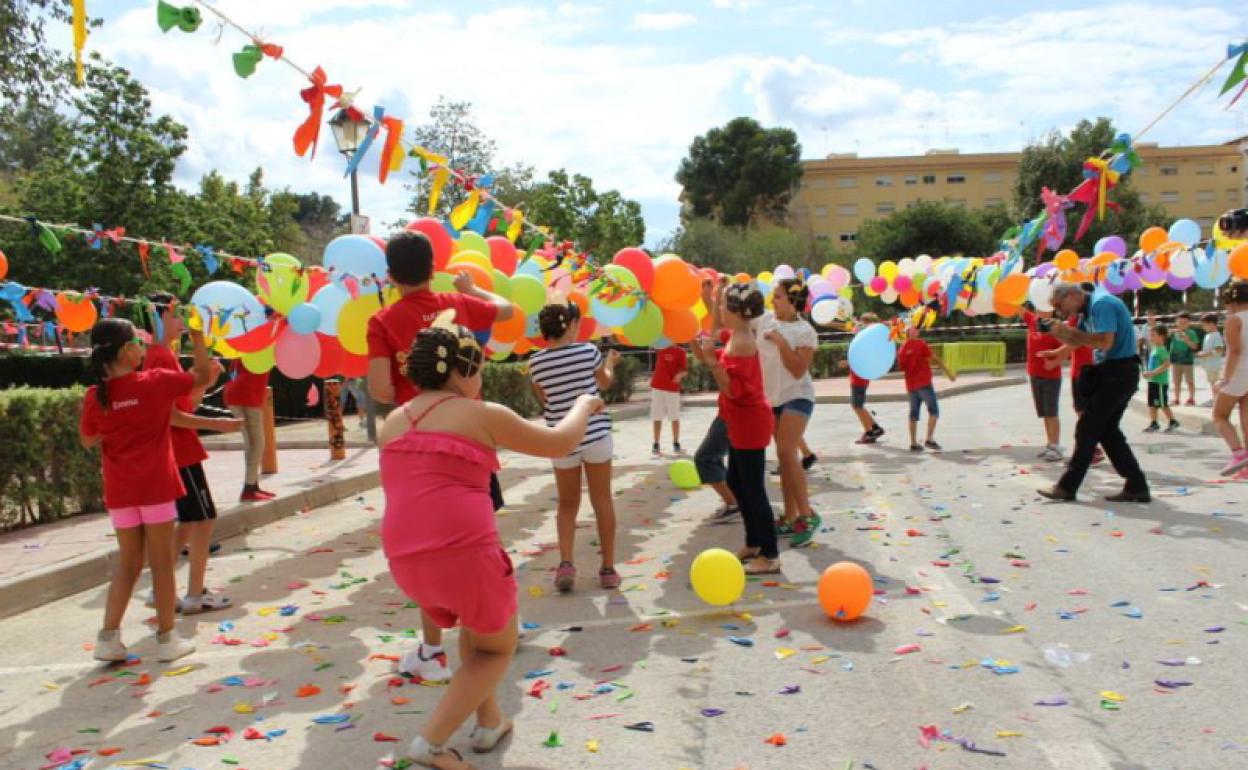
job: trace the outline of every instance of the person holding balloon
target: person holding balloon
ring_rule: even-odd
[[[758,345],[766,396],[775,415],[775,441],[784,500],[784,516],[776,525],[778,536],[791,536],[792,547],[801,547],[809,543],[822,522],[811,506],[803,465],[802,445],[804,433],[815,406],[815,393],[810,367],[818,341],[816,330],[799,315],[806,310],[810,291],[803,281],[795,278],[777,279],[772,294],[774,313],[764,313],[758,328],[760,340]]]
[[[721,500],[721,505],[712,515],[710,523],[719,524],[728,522],[740,515],[740,508],[733,492],[728,486],[725,462],[730,447],[726,424],[718,413],[712,420],[694,456],[694,461],[700,480],[714,490]],[[709,277],[703,280],[701,294],[711,320],[711,329],[708,338],[714,340],[723,337],[722,341],[726,342],[730,335],[721,328],[721,315],[718,310],[718,301],[722,296],[722,291],[728,284],[728,276],[719,276],[717,280]],[[694,346],[691,352],[700,360],[698,349]]]
[[[604,408],[601,399],[586,394],[576,398],[559,423],[548,428],[529,422],[506,407],[480,400],[484,354],[472,331],[452,321],[455,310],[445,310],[417,335],[404,360],[405,375],[419,393],[389,415],[379,430],[381,484],[386,498],[380,537],[395,584],[443,629],[459,625],[460,665],[424,727],[409,745],[408,757],[419,766],[455,770],[471,767],[446,743],[474,712],[477,721],[469,739],[473,752],[488,753],[512,730],[512,722],[502,713],[495,691],[514,657],[518,635],[518,586],[511,561],[499,541],[490,481],[498,466],[498,448],[541,457],[560,458],[579,445],[593,416]]]
[[[619,587],[621,578],[615,569],[616,518],[612,496],[612,468],[613,446],[610,415],[600,412],[591,419],[580,446],[567,455],[552,460],[558,493],[557,522],[560,562],[555,573],[555,588],[564,594],[574,588],[576,577],[574,558],[576,521],[581,501],[581,480],[583,467],[597,526],[601,557],[598,575],[600,586],[608,591]],[[559,425],[582,395],[596,398],[614,382],[614,367],[620,358],[617,350],[611,350],[605,357],[593,343],[577,342],[581,325],[581,308],[574,302],[556,302],[545,306],[538,315],[539,329],[548,346],[535,353],[529,360],[529,374],[542,406],[547,426]]]
[[[851,408],[863,429],[863,434],[856,440],[854,444],[863,445],[876,443],[886,432],[874,418],[874,414],[866,408],[867,391],[871,381],[861,377],[851,368],[847,359],[841,363],[842,368],[849,369],[850,390],[851,394],[850,399]],[[860,326],[865,327],[880,323],[879,315],[869,312],[863,314],[860,319]]]
[[[725,424],[730,444],[727,481],[738,503],[745,528],[745,546],[738,553],[748,574],[774,574],[780,571],[777,532],[765,484],[765,452],[773,437],[775,417],[766,396],[753,324],[765,311],[763,295],[752,283],[742,283],[723,288],[715,308],[730,336],[722,351],[716,352],[714,339],[705,336],[698,339],[694,347],[695,354],[711,373],[719,388],[719,415]]]
[[[943,449],[934,439],[934,433],[940,413],[937,397],[933,384],[932,371],[933,364],[939,366],[951,382],[956,380],[956,375],[930,347],[921,337],[921,325],[924,312],[916,312],[912,322],[906,329],[906,340],[897,353],[898,366],[904,373],[905,385],[909,398],[909,419],[910,451],[921,452],[926,449],[938,452]],[[920,414],[920,409],[924,404],[928,409],[928,418],[925,442],[920,445],[917,440],[917,430]]]
[[[452,310],[457,322],[477,333],[486,333],[495,322],[509,319],[514,311],[511,304],[500,297],[475,287],[470,277],[462,272],[454,278],[456,293],[434,292],[431,287],[435,266],[435,244],[425,233],[409,230],[392,236],[386,244],[385,255],[388,277],[400,296],[397,302],[382,309],[369,319],[367,328],[368,368],[367,378],[369,393],[378,403],[402,406],[421,393],[418,385],[405,375],[407,358],[415,340],[443,311]],[[403,656],[398,665],[398,671],[432,682],[445,681],[451,674],[442,646],[443,631],[422,608],[422,636],[419,644]],[[496,474],[490,476],[491,493],[496,510],[504,505]],[[451,248],[448,236],[443,248]]]

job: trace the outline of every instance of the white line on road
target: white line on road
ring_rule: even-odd
[[[1112,766],[1107,762],[1101,752],[1091,744],[1086,742],[1073,742],[1049,743],[1045,742],[1038,745],[1055,770],[1113,770]]]
[[[913,571],[917,581],[922,585],[937,588],[935,592],[929,595],[930,601],[940,601],[944,606],[933,608],[947,619],[962,616],[977,615],[978,611],[968,598],[963,595],[947,575],[943,568],[929,567],[922,570],[916,567]]]

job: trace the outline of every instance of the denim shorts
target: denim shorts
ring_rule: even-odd
[[[915,391],[909,391],[909,420],[915,422],[919,421],[921,404],[926,406],[930,417],[939,417],[939,408],[936,394],[933,385],[927,385]]]
[[[851,389],[850,403],[852,408],[859,409],[865,408],[867,393],[867,386],[861,386],[853,385]]]
[[[773,413],[778,418],[785,412],[792,412],[800,414],[808,418],[812,417],[815,406],[815,402],[811,400],[799,398],[793,399],[779,406],[773,407]]]

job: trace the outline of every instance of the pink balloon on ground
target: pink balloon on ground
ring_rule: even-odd
[[[290,379],[302,379],[312,375],[318,367],[320,359],[320,345],[315,334],[300,335],[288,328],[277,339],[274,352],[277,368]]]
[[[617,252],[613,258],[613,263],[629,269],[635,275],[642,290],[648,294],[652,287],[654,275],[653,261],[648,253],[638,247],[628,247]]]

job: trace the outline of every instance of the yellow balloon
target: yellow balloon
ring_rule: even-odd
[[[725,606],[738,600],[743,593],[746,583],[744,570],[740,560],[733,554],[721,548],[711,548],[700,553],[693,561],[690,572],[690,578],[693,589],[700,599],[713,606]]]
[[[456,253],[450,260],[448,264],[448,271],[455,274],[454,266],[458,264],[467,263],[474,264],[488,271],[492,271],[494,268],[489,258],[479,252],[471,250],[464,250]]]
[[[309,286],[308,278],[301,273],[301,264],[297,258],[287,254],[275,253],[265,257],[263,261],[267,267],[256,271],[257,297],[280,314],[287,315],[293,307],[308,300]]]
[[[898,268],[896,263],[890,260],[886,260],[880,264],[878,269],[877,274],[887,280],[891,283],[898,274]]]
[[[262,374],[269,371],[275,367],[275,346],[271,345],[262,350],[254,353],[249,353],[241,355],[243,366],[249,371],[256,374]]]
[[[368,351],[367,340],[367,325],[370,318],[380,310],[381,306],[375,292],[364,292],[358,297],[345,303],[340,310],[338,321],[338,339],[345,351],[357,355],[366,355]]]
[[[701,299],[699,299],[692,309],[695,316],[699,321],[706,316],[709,311]]]
[[[829,263],[824,265],[820,272],[821,275],[826,279],[834,269],[836,267],[835,263]]]
[[[212,348],[224,358],[231,360],[239,358],[243,355],[229,345],[227,340],[223,339],[216,339]]]
[[[774,279],[774,274],[770,271],[762,271],[757,275],[757,279],[762,282],[769,284],[773,283]]]

